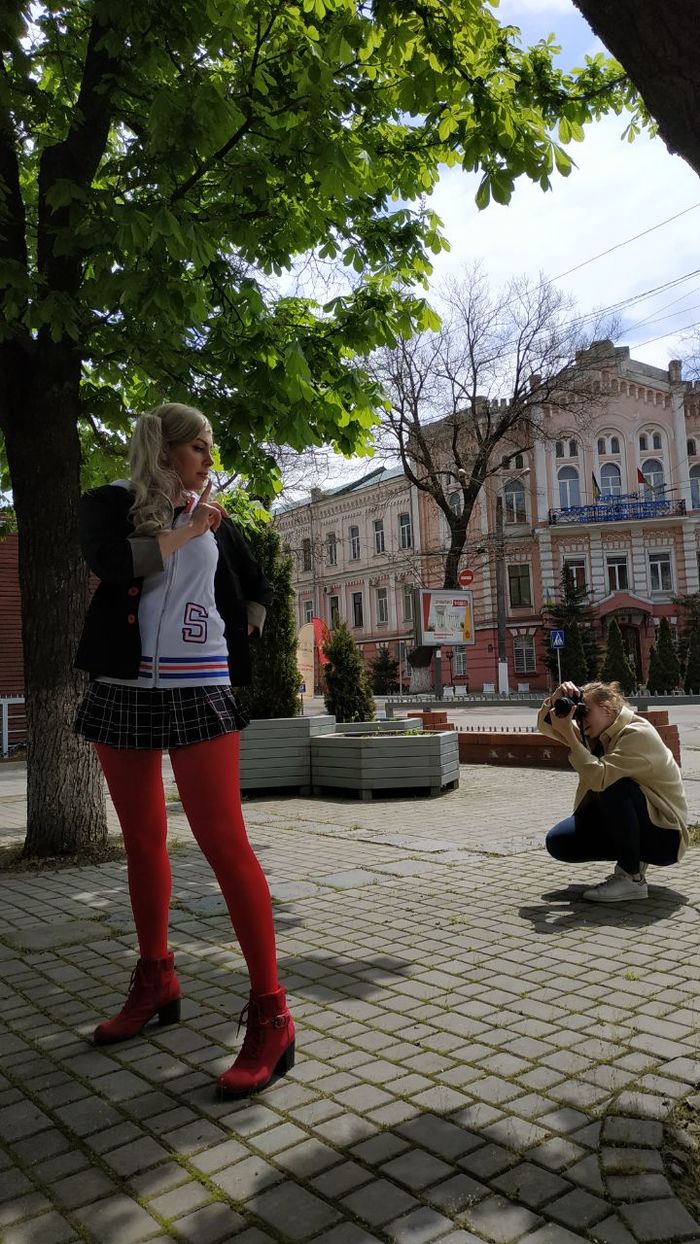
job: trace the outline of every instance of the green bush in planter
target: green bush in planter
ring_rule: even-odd
[[[262,636],[251,641],[252,684],[237,693],[243,706],[251,718],[285,718],[297,716],[300,711],[299,687],[300,681],[297,663],[297,637],[292,580],[292,560],[282,552],[280,536],[271,524],[261,530],[246,533],[254,555],[260,564],[274,591],[274,601],[268,612]]]

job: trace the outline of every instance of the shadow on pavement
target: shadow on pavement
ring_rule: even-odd
[[[547,892],[542,895],[542,903],[519,907],[519,915],[530,922],[536,932],[548,934],[571,928],[597,926],[644,928],[668,917],[688,903],[688,897],[670,888],[653,885],[649,887],[649,900],[643,902],[611,903],[595,903],[584,900],[581,895],[588,886],[581,884]]]

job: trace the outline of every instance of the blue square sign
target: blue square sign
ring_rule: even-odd
[[[565,633],[564,629],[554,629],[550,631],[550,647],[554,649],[563,649],[565,646]]]

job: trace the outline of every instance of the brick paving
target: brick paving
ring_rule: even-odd
[[[171,928],[184,995],[183,1022],[121,1045],[96,1049],[88,1041],[95,1022],[117,1008],[128,982],[135,949],[122,862],[50,872],[4,874],[0,923],[0,1238],[4,1244],[137,1244],[145,1240],[266,1244],[270,1240],[320,1244],[511,1244],[700,1242],[700,1224],[675,1195],[662,1159],[663,1123],[675,1103],[695,1094],[700,1078],[698,947],[700,891],[697,848],[672,870],[650,869],[650,902],[599,908],[582,903],[579,891],[605,874],[604,864],[575,869],[553,863],[541,848],[544,829],[570,809],[574,775],[464,767],[460,789],[438,799],[390,800],[366,805],[350,799],[257,798],[246,803],[247,821],[274,893],[282,975],[298,1025],[297,1063],[290,1076],[248,1103],[217,1101],[214,1078],[231,1060],[247,980],[215,882],[190,837],[177,803],[169,811],[174,881]],[[1,840],[11,841],[23,832],[22,770],[8,765],[0,783]]]

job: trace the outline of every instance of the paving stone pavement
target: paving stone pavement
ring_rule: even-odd
[[[650,870],[650,902],[599,908],[583,903],[580,890],[606,873],[604,864],[574,869],[553,863],[542,849],[543,830],[570,809],[574,775],[463,767],[461,789],[434,800],[253,799],[246,802],[246,817],[274,896],[282,974],[298,1026],[297,1062],[289,1076],[249,1102],[219,1102],[213,1091],[214,1078],[231,1061],[247,978],[215,883],[174,802],[170,811],[173,871],[172,938],[184,994],[183,1021],[121,1045],[97,1049],[88,1042],[93,1025],[120,1005],[135,951],[123,864],[4,875],[0,909],[0,1240],[5,1244],[132,1244],[151,1239],[208,1244],[312,1241],[316,1244],[453,1244],[700,1243],[700,1224],[675,1196],[662,1158],[663,1122],[674,1104],[696,1092],[700,1079],[698,946],[700,891],[697,848],[672,870]],[[5,842],[22,833],[21,771],[16,769],[11,798],[0,802]]]

